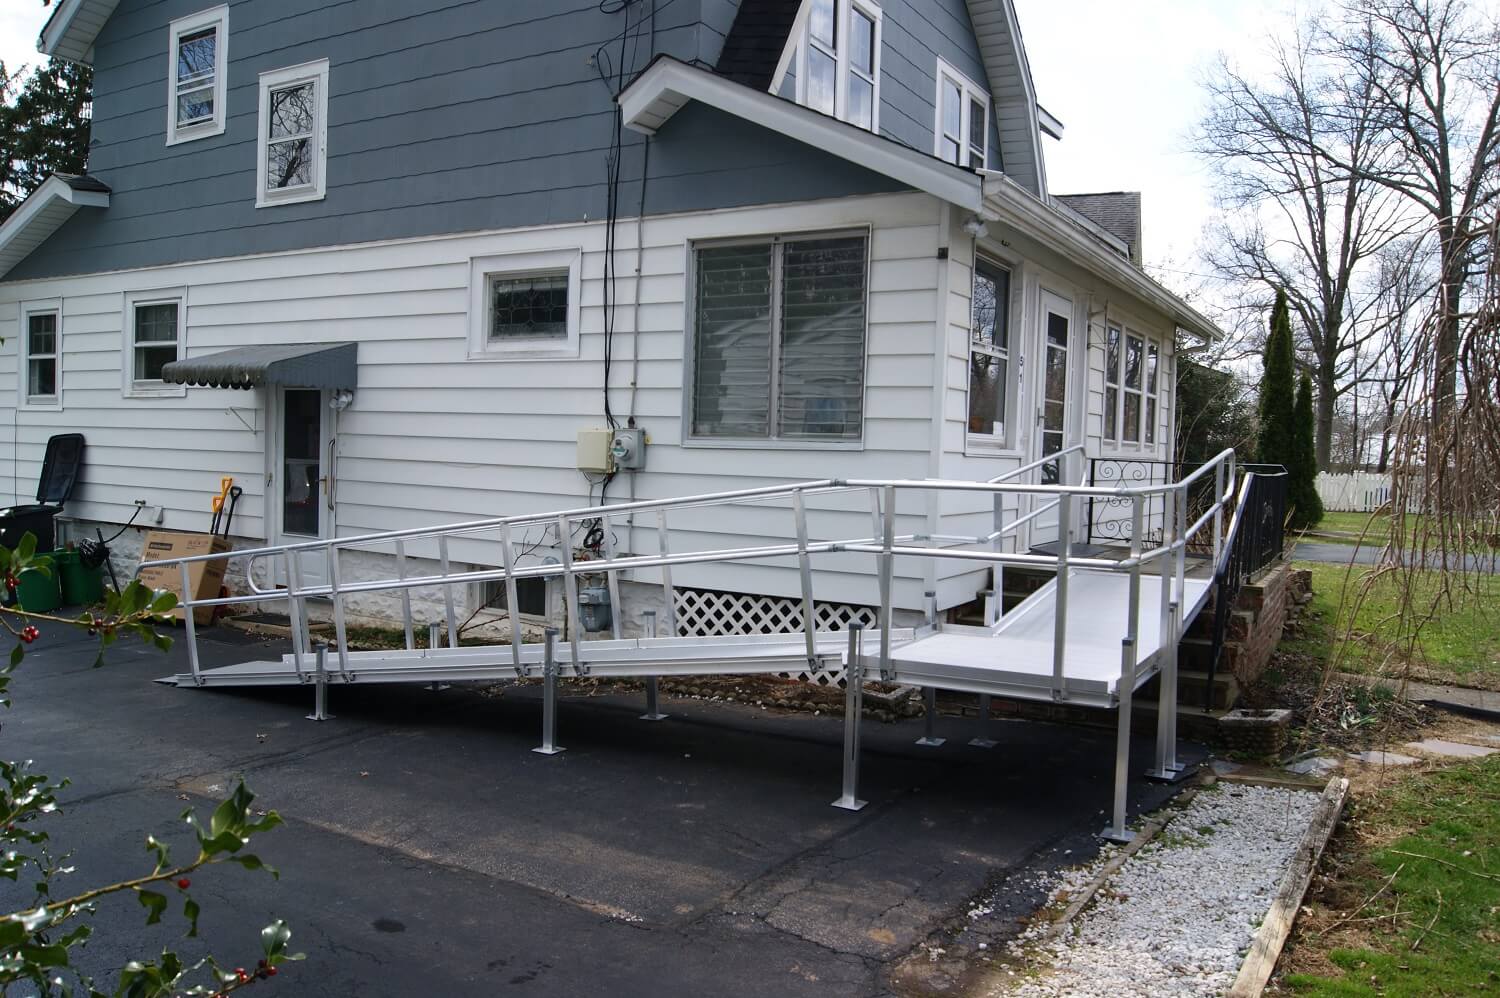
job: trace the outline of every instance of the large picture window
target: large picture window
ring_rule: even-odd
[[[811,108],[872,131],[878,126],[881,32],[881,9],[869,0],[812,0],[802,43],[799,48],[800,63],[797,76],[801,102]]]
[[[1004,442],[1006,436],[1011,356],[1009,331],[1010,271],[981,259],[974,270],[969,366],[968,433]]]
[[[172,22],[169,31],[169,78],[167,141],[168,145],[223,133],[225,129],[225,80],[227,64],[228,6],[220,6]]]
[[[865,358],[868,237],[862,233],[790,237],[698,246],[694,249],[693,362],[690,421],[692,435],[699,438],[857,441],[861,437]]]

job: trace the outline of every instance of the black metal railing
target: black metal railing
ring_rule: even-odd
[[[1094,457],[1089,459],[1088,484],[1095,487],[1168,485],[1180,480],[1184,469],[1176,463],[1162,460],[1119,457]],[[1086,530],[1088,543],[1127,545],[1130,541],[1132,497],[1090,496],[1086,508]],[[1147,546],[1161,543],[1167,493],[1147,497],[1144,513],[1144,535],[1140,540]],[[1205,476],[1190,486],[1187,504],[1187,523],[1195,522],[1215,501],[1216,482],[1214,476]],[[1211,538],[1204,534],[1190,541],[1190,553],[1209,554],[1212,546]]]
[[[1288,474],[1281,465],[1246,465],[1239,487],[1234,511],[1225,533],[1219,559],[1214,568],[1212,639],[1205,690],[1205,710],[1212,707],[1215,681],[1228,635],[1229,622],[1244,582],[1256,573],[1281,557],[1284,549]]]

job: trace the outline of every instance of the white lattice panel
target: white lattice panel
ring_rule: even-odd
[[[674,604],[678,633],[684,636],[794,633],[803,631],[801,601],[797,599],[694,589],[674,589]],[[878,618],[875,608],[847,604],[814,602],[814,613],[818,630],[842,630],[852,623],[858,623],[868,628],[876,626]],[[805,672],[787,676],[825,685],[843,683],[843,673],[839,671],[813,676]]]

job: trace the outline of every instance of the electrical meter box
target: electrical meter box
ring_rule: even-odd
[[[577,436],[577,470],[588,473],[603,474],[613,471],[613,465],[610,451],[614,435],[613,431],[607,428],[579,430]]]
[[[638,428],[631,427],[616,429],[611,446],[611,454],[616,470],[638,471],[644,469],[646,456],[646,439],[645,430]]]

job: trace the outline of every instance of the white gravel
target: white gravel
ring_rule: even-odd
[[[1233,982],[1243,958],[1317,806],[1320,794],[1286,789],[1222,784],[1200,793],[1162,832],[1122,866],[1097,894],[1092,904],[1055,940],[1043,940],[1049,923],[1039,921],[1009,946],[1012,961],[1037,971],[1035,977],[1018,971],[1015,986],[1000,988],[994,993],[1039,998],[1050,996],[1208,996],[1222,994]],[[1088,867],[1067,872],[1051,893],[1054,900],[1082,888],[1112,853],[1106,853]]]

